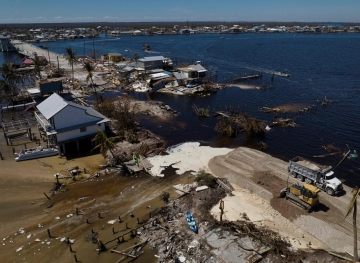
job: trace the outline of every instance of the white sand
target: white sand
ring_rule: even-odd
[[[224,214],[223,219],[231,221],[235,221],[243,218],[241,214],[245,213],[248,218],[253,222],[261,226],[266,226],[277,232],[288,239],[289,241],[294,247],[303,249],[309,247],[309,242],[311,242],[311,248],[326,249],[318,240],[311,235],[294,224],[284,217],[277,211],[273,209],[268,201],[249,191],[240,187],[233,185],[235,189],[233,192],[234,196],[227,196],[223,199],[224,203]],[[219,220],[220,214],[219,203],[212,208],[211,212],[216,219]]]
[[[337,251],[346,251],[352,253],[353,249],[353,237],[346,234],[336,229],[328,223],[312,216],[302,215],[294,221],[295,224],[315,236],[321,241],[329,246],[332,250]]]
[[[172,167],[179,169],[175,172],[180,175],[188,171],[193,171],[197,172],[201,170],[211,173],[211,172],[208,166],[209,160],[215,156],[224,155],[232,151],[232,149],[226,148],[214,148],[207,146],[200,146],[200,142],[188,142],[173,147],[169,147],[166,151],[169,155],[161,156],[155,156],[148,159],[153,166],[151,170],[152,175],[161,177],[165,176],[161,172],[168,166],[172,165]]]

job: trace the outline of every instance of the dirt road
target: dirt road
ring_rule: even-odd
[[[299,183],[298,180],[288,176],[287,169],[287,162],[281,160],[259,151],[243,147],[239,147],[226,155],[214,157],[209,163],[209,167],[216,176],[227,178],[231,183],[243,188],[247,189],[261,197],[261,198],[270,202],[271,206],[298,227],[315,237],[323,243],[324,248],[328,248],[340,252],[352,252],[352,217],[344,218],[346,210],[351,199],[351,188],[344,186],[345,193],[341,196],[329,196],[324,192],[320,192],[320,201],[321,205],[310,214],[306,213],[300,208],[277,197],[278,191],[289,183]],[[360,223],[359,217],[357,222]],[[360,233],[358,230],[358,237]]]

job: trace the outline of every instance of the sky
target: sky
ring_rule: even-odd
[[[194,21],[247,21],[251,22],[258,21],[297,22],[360,22],[360,0],[244,0],[0,0],[0,24],[21,23],[49,23],[72,22],[127,22]]]

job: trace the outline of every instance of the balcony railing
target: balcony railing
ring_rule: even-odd
[[[39,112],[35,112],[35,117],[40,126],[47,132],[53,132],[54,130],[54,128],[50,124],[46,118]]]

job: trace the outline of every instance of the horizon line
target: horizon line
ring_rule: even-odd
[[[71,24],[102,23],[137,23],[313,23],[311,24],[317,23],[319,24],[324,23],[347,24],[360,24],[360,22],[351,22],[329,21],[324,21],[320,22],[312,21],[262,21],[241,21],[233,20],[235,21],[213,20],[197,20],[192,21],[186,20],[188,21],[130,21],[132,22],[128,21],[127,22],[123,21],[111,21],[113,22],[105,21],[92,21],[82,22],[78,21],[62,22],[38,22],[8,23],[0,23],[0,26],[7,25],[14,25],[37,24],[68,24],[73,23]]]

